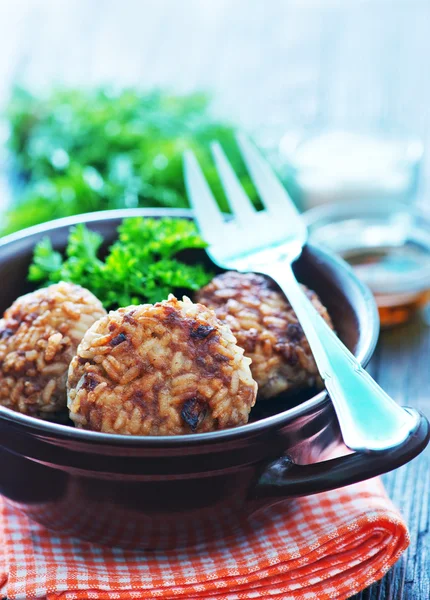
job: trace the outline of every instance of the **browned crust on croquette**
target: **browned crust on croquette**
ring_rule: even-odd
[[[97,298],[87,290],[77,285],[61,282],[16,299],[0,321],[0,404],[17,411],[37,417],[48,418],[54,412],[66,409],[66,381],[69,364],[86,330],[99,318],[106,313]]]
[[[216,277],[196,294],[196,300],[214,310],[218,318],[230,327],[237,340],[238,345],[244,348],[246,356],[252,358],[251,371],[258,384],[260,397],[268,398],[285,391],[292,391],[321,384],[316,365],[306,338],[293,310],[285,296],[269,278],[256,274],[248,273],[227,272]],[[321,315],[331,326],[331,321],[327,311],[314,292],[302,286],[308,297]]]
[[[251,376],[249,362],[243,355],[228,327],[219,323],[213,312],[186,299],[179,301],[173,297],[158,304],[118,309],[99,321],[87,332],[70,366],[68,388],[70,416],[78,427],[99,431],[132,435],[170,435],[203,432],[245,424],[256,396],[256,385]]]

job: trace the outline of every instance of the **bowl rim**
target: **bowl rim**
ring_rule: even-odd
[[[129,436],[84,430],[61,424],[46,421],[22,414],[0,405],[0,418],[46,434],[56,435],[78,441],[123,446],[153,446],[151,447],[192,445],[228,440],[259,433],[274,426],[284,425],[293,420],[325,405],[330,402],[327,392],[323,390],[318,394],[291,408],[274,415],[238,427],[205,433],[168,436]],[[146,208],[118,209],[85,213],[53,220],[27,228],[0,238],[0,248],[35,235],[82,223],[90,223],[136,217],[160,217],[193,218],[193,211],[189,209],[161,208]],[[309,245],[336,264],[360,291],[370,317],[359,335],[362,339],[361,348],[357,356],[358,361],[364,366],[368,363],[375,349],[379,333],[379,317],[376,304],[372,292],[363,282],[359,280],[351,268],[345,261],[326,249],[315,245]]]

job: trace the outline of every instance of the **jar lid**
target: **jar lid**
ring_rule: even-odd
[[[324,205],[307,211],[303,215],[309,230],[309,241],[325,247],[341,256],[351,265],[361,279],[377,294],[397,294],[417,292],[430,288],[430,219],[418,209],[405,204],[384,199],[371,201],[345,202]]]

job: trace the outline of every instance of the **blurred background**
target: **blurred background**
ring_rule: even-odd
[[[411,295],[421,303],[429,285],[430,228],[427,220],[430,159],[428,155],[430,88],[426,62],[430,52],[430,2],[426,0],[218,0],[214,1],[192,0],[3,0],[0,4],[0,108],[4,116],[1,131],[1,234],[67,214],[124,206],[186,206],[181,163],[183,148],[192,146],[198,154],[222,207],[228,209],[206,148],[211,138],[220,138],[254,202],[259,202],[238,157],[233,136],[236,127],[248,132],[274,165],[300,209],[308,214],[314,238],[351,260],[378,295],[406,302]],[[352,225],[348,237],[355,240],[355,246],[333,245],[346,221]],[[412,269],[419,275],[420,284],[413,283],[393,285],[393,278]],[[367,275],[362,265],[379,267]]]
[[[16,80],[38,91],[59,82],[71,86],[92,86],[110,82],[149,89],[155,86],[182,92],[205,89],[214,93],[218,110],[230,118],[251,127],[264,125],[282,128],[329,125],[397,126],[426,136],[429,94],[425,60],[429,53],[430,6],[426,0],[268,0],[264,3],[257,0],[216,0],[212,2],[197,0],[96,0],[16,0],[1,2],[0,23],[1,54],[0,71],[1,96],[3,103]]]

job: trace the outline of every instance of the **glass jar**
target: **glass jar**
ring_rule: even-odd
[[[321,245],[338,254],[350,264],[357,274],[373,291],[378,306],[382,326],[389,326],[404,322],[430,301],[430,219],[417,208],[395,201],[366,200],[357,202],[341,202],[318,207],[305,212],[303,216],[309,228],[309,242]]]
[[[418,138],[393,129],[392,131],[362,131],[350,129],[324,129],[297,134],[291,132],[284,135],[279,143],[279,170],[295,202],[303,211],[328,203],[341,201],[346,202],[377,198],[383,200],[407,201],[415,196],[423,152],[423,144]]]

